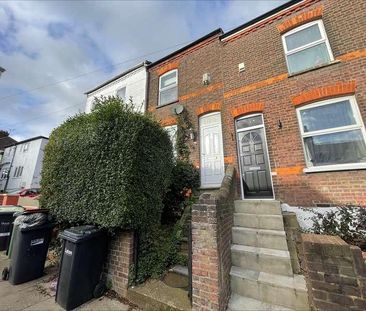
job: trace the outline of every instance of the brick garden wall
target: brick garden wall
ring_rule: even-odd
[[[310,302],[318,311],[333,310],[341,311],[344,310],[353,310],[357,311],[366,310],[366,265],[359,248],[348,244],[338,237],[334,236],[307,234],[302,234],[303,255],[301,259],[307,282]]]
[[[356,170],[313,173],[304,173],[305,159],[296,111],[296,104],[306,96],[308,100],[311,95],[320,94],[319,100],[337,95],[322,92],[342,85],[353,84],[355,89],[350,94],[355,95],[364,123],[366,119],[366,81],[365,77],[366,59],[366,20],[364,14],[366,10],[366,0],[307,0],[239,34],[221,41],[217,35],[206,40],[204,44],[187,53],[179,54],[150,69],[148,108],[160,121],[166,119],[174,122],[175,117],[171,110],[172,105],[157,107],[159,75],[163,72],[160,68],[177,68],[179,101],[189,111],[195,130],[199,133],[199,116],[212,110],[221,111],[225,164],[232,163],[239,172],[236,145],[235,118],[249,113],[262,112],[264,117],[270,162],[276,198],[291,205],[312,206],[318,203],[342,204],[351,203],[366,206],[366,170]],[[281,38],[282,30],[305,19],[311,20],[321,15],[336,63],[292,76],[288,75]],[[199,134],[198,141],[191,144],[191,157],[194,164],[199,165]],[[211,74],[212,82],[207,86],[202,86],[202,75],[207,72]],[[242,73],[238,71],[238,64],[245,62],[245,69]],[[283,128],[278,128],[279,119]]]
[[[231,266],[231,229],[233,225],[233,209],[235,188],[233,180],[234,172],[233,166],[229,164],[221,187],[219,192],[215,194],[204,193],[200,196],[199,203],[193,205],[192,210],[192,293],[193,297],[192,302],[194,310],[226,310],[227,304],[230,297],[230,278],[229,274]]]
[[[127,292],[129,275],[130,269],[133,263],[134,253],[134,233],[130,231],[123,231],[116,234],[109,242],[108,252],[108,256],[104,270],[108,280],[112,282],[112,289],[119,295],[126,298]]]

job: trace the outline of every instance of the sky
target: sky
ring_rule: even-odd
[[[0,66],[7,70],[0,78],[0,129],[7,130],[14,139],[21,140],[40,135],[49,136],[52,130],[69,117],[79,112],[83,112],[86,100],[85,92],[104,81],[145,60],[154,61],[195,40],[220,27],[226,32],[284,3],[289,0],[193,1],[177,1],[168,0],[162,1],[0,1]]]

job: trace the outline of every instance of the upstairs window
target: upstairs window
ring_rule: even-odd
[[[342,169],[361,168],[361,166],[366,166],[366,156],[365,129],[354,97],[343,97],[334,99],[327,100],[302,107],[297,110],[303,142],[308,171],[328,170],[329,168]]]
[[[159,78],[159,105],[164,105],[172,103],[177,101],[178,99],[178,71],[175,69],[166,73]]]
[[[119,98],[123,100],[123,102],[126,102],[126,87],[121,87],[123,88],[118,89],[116,94]]]
[[[29,148],[29,143],[27,143],[23,145],[23,152],[26,152]]]
[[[287,63],[289,73],[293,74],[320,66],[329,63],[334,60],[322,20],[317,20],[298,27],[286,33],[282,37]]]

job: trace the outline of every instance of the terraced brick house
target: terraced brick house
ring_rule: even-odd
[[[299,206],[331,206],[350,203],[366,207],[366,133],[365,129],[366,109],[366,2],[362,0],[293,0],[226,33],[219,28],[186,46],[146,66],[147,88],[146,110],[153,114],[168,131],[174,145],[178,114],[187,113],[191,122],[189,147],[191,160],[200,170],[202,195],[192,207],[189,245],[186,250],[190,257],[189,265],[173,271],[189,279],[190,300],[182,310],[262,310],[310,310],[309,304],[320,310],[345,310],[349,306],[366,306],[364,282],[355,278],[357,273],[363,280],[365,268],[359,248],[357,259],[350,259],[349,246],[345,246],[348,256],[342,263],[356,261],[359,268],[334,267],[324,274],[319,259],[333,261],[334,253],[326,254],[309,238],[307,254],[297,254],[294,235],[284,221],[287,216],[282,212],[281,203]],[[118,88],[110,89],[118,77],[88,92],[87,112],[91,110],[92,97],[104,93],[115,94]],[[297,256],[309,257],[311,275],[303,276]],[[333,277],[334,272],[352,276],[354,289],[347,291],[349,279],[342,276],[338,285]],[[125,294],[128,278],[124,277],[121,293]],[[321,239],[324,247],[329,247],[327,239]],[[339,241],[332,246],[340,250]],[[186,297],[180,292],[176,297]],[[315,255],[320,257],[312,262]]]
[[[348,1],[314,0],[294,0],[226,33],[218,29],[187,46],[149,65],[149,75],[148,110],[154,113],[165,127],[176,127],[176,113],[184,109],[189,112],[192,124],[191,159],[200,168],[202,189],[213,189],[220,186],[227,163],[233,163],[237,172],[238,191],[237,196],[242,199],[276,199],[291,205],[308,206],[320,206],[350,203],[366,206],[366,135],[364,123],[366,116],[366,85],[364,68],[366,64],[366,3],[361,0]]]

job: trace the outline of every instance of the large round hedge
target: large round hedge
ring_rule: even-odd
[[[162,200],[169,184],[173,161],[172,147],[168,136],[158,123],[148,116],[133,112],[130,108],[115,97],[110,97],[98,103],[97,107],[91,114],[82,114],[71,118],[53,131],[46,148],[42,174],[42,193],[40,201],[41,207],[50,209],[58,221],[72,223],[87,223],[99,225],[103,227],[133,229],[145,227],[152,223],[159,222],[162,209]]]

